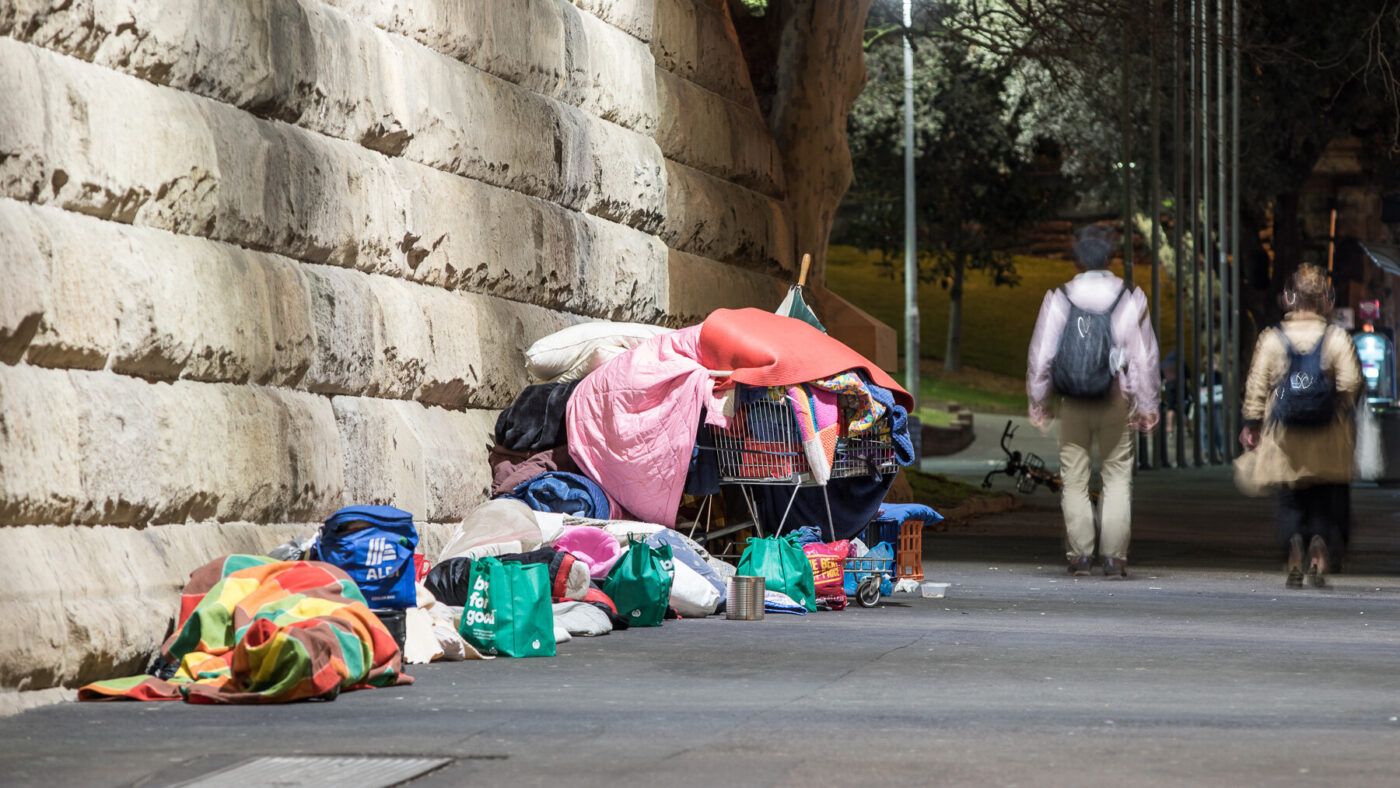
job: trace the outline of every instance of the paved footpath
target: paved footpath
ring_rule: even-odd
[[[196,777],[257,754],[433,754],[455,760],[411,785],[673,786],[770,785],[1120,786],[1125,785],[1400,785],[1400,492],[1357,488],[1354,561],[1328,590],[1287,591],[1270,543],[1271,505],[1235,495],[1227,474],[1217,470],[1140,473],[1131,580],[1073,579],[1064,572],[1056,498],[1042,491],[1023,509],[927,536],[925,572],[953,584],[946,600],[893,596],[880,608],[741,622],[706,618],[567,643],[556,658],[415,667],[413,687],[346,693],[336,701],[263,708],[214,708],[169,704],[62,704],[0,720],[0,785],[167,785]]]

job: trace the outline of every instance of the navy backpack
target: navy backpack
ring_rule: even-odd
[[[1294,348],[1281,328],[1278,333],[1289,356],[1289,368],[1275,389],[1276,400],[1271,412],[1274,419],[1287,426],[1319,426],[1330,422],[1335,417],[1334,386],[1323,369],[1322,352],[1327,336],[1326,330],[1312,351],[1302,354]]]
[[[311,552],[312,559],[330,563],[344,570],[356,582],[371,609],[405,609],[416,605],[416,574],[413,558],[418,538],[411,514],[391,506],[359,505],[342,508],[327,519]]]

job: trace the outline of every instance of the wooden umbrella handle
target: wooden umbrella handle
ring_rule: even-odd
[[[798,283],[799,287],[805,286],[805,283],[811,262],[811,257],[810,253],[804,253],[801,260],[800,267],[800,271]]]

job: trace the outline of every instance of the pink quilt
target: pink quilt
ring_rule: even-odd
[[[566,414],[569,452],[582,471],[638,520],[670,526],[674,524],[703,407],[707,407],[711,424],[727,426],[720,400],[714,398],[711,376],[698,362],[700,325],[655,337],[603,365],[584,378],[569,398]]]

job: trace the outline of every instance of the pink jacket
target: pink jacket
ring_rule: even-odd
[[[1152,330],[1146,295],[1138,287],[1131,294],[1120,300],[1111,321],[1115,344],[1123,355],[1124,364],[1117,373],[1118,389],[1137,413],[1154,414],[1158,411],[1161,383],[1157,340]],[[1057,288],[1046,293],[1029,347],[1027,363],[1027,394],[1032,417],[1045,416],[1052,393],[1051,366],[1070,309],[1064,293]],[[1109,271],[1087,271],[1073,278],[1065,286],[1069,299],[1082,309],[1096,311],[1107,310],[1125,284]]]

